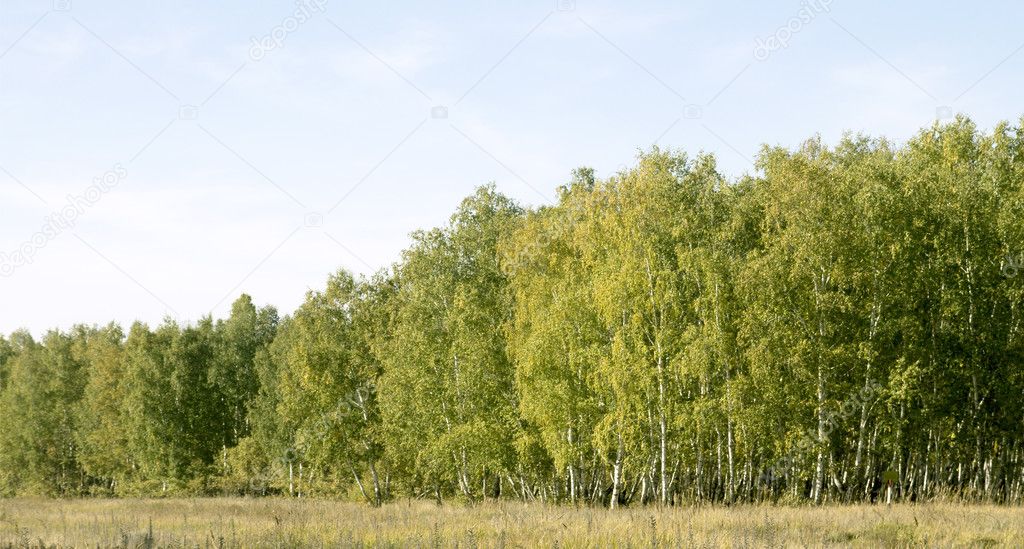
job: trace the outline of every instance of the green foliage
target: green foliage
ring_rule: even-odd
[[[481,494],[490,478],[493,488],[499,478],[515,470],[514,441],[519,427],[513,365],[507,354],[503,328],[512,313],[507,277],[498,266],[497,241],[521,215],[521,210],[489,186],[464,201],[447,228],[413,234],[414,246],[407,250],[395,274],[396,290],[388,301],[390,317],[386,339],[376,348],[384,369],[379,386],[384,442],[390,464],[405,477],[420,483],[409,488],[438,493],[452,489],[471,499]]]
[[[525,210],[487,185],[465,199],[445,226],[412,234],[412,243],[394,267],[362,280],[340,270],[288,317],[241,295],[224,321],[205,318],[192,325],[132,326],[126,337],[117,325],[49,332],[38,342],[24,331],[0,338],[0,494],[165,494],[229,492],[259,495],[339,495],[378,505],[396,494],[435,499],[517,498],[604,504],[761,501],[859,501],[877,499],[884,488],[903,500],[953,496],[1019,502],[1024,495],[1024,376],[1021,331],[1024,275],[1024,130],[1004,123],[986,134],[964,118],[923,130],[902,146],[850,134],[831,148],[815,137],[796,149],[764,147],[754,174],[729,182],[718,173],[714,158],[654,149],[639,155],[636,166],[604,179],[583,167],[558,192],[558,203]]]
[[[50,331],[39,344],[26,333],[16,333],[11,338],[15,356],[9,363],[10,372],[7,386],[0,397],[0,467],[0,488],[3,492],[48,495],[64,495],[73,493],[83,485],[83,475],[76,458],[74,407],[82,396],[85,384],[83,363],[74,354],[75,340],[87,337],[87,330],[76,327],[70,335]]]
[[[88,381],[82,398],[77,407],[78,423],[75,438],[79,449],[78,458],[85,473],[97,481],[100,491],[114,492],[118,483],[129,477],[132,463],[128,451],[128,432],[125,425],[126,417],[123,406],[127,391],[123,341],[123,331],[117,326],[112,324],[94,332],[85,342],[80,351],[88,370]]]

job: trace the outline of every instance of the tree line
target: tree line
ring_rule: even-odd
[[[0,338],[0,495],[278,495],[350,497],[376,504],[398,497],[475,501],[493,498],[603,505],[776,501],[846,502],[875,500],[883,491],[902,501],[943,498],[1020,503],[1024,486],[1024,277],[1016,276],[1024,261],[1024,129],[1004,123],[987,132],[962,118],[923,130],[903,144],[849,134],[832,148],[813,138],[795,150],[764,146],[753,174],[729,181],[717,171],[715,157],[654,149],[641,153],[635,166],[602,180],[583,167],[559,190],[556,204],[525,209],[487,185],[465,199],[444,227],[415,232],[397,264],[366,279],[339,271],[289,316],[239,297],[227,319],[204,318],[194,324],[79,326],[35,339],[24,330]]]

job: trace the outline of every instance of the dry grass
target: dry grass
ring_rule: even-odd
[[[617,546],[701,547],[906,546],[1024,546],[1024,509],[981,505],[938,504],[881,506],[781,507],[766,506],[679,508],[634,508],[611,511],[599,508],[572,508],[508,502],[470,506],[440,505],[418,501],[393,503],[377,510],[353,503],[319,500],[264,499],[222,499],[106,500],[51,500],[29,499],[0,500],[0,547],[281,547],[314,546],[519,547],[525,546],[564,547]]]

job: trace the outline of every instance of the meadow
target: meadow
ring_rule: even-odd
[[[215,498],[208,499],[64,500],[19,498],[0,500],[0,547],[330,547],[341,546],[380,547],[786,547],[846,546],[880,547],[953,546],[957,547],[1024,546],[1024,509],[1017,507],[940,503],[925,504],[828,506],[703,506],[670,508],[640,507],[615,509],[555,506],[509,502],[440,506],[430,502],[406,500],[374,508],[353,503],[327,500]]]

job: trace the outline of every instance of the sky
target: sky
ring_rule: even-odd
[[[602,177],[615,174],[651,146],[716,155],[721,172],[732,178],[755,172],[752,162],[763,144],[794,147],[816,134],[833,144],[848,130],[900,142],[958,112],[968,115],[983,129],[1024,115],[1024,37],[1020,32],[1024,6],[1021,2],[733,1],[627,2],[548,0],[507,2],[175,1],[0,0],[0,334],[24,327],[37,335],[78,324],[194,322],[206,315],[223,318],[241,292],[288,313],[339,268],[366,275],[396,263],[413,230],[440,226],[475,187],[489,182],[527,207],[549,203],[575,167],[590,166]]]

